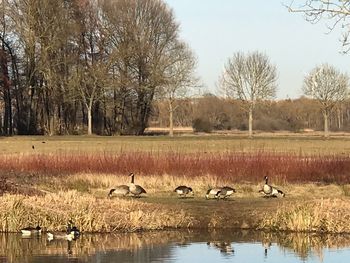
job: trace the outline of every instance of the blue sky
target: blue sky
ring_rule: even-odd
[[[266,54],[277,68],[279,77],[278,84],[277,98],[281,99],[288,98],[296,98],[302,95],[301,90],[304,76],[314,67],[322,63],[329,63],[344,72],[350,73],[350,54],[345,55],[341,54],[342,46],[340,41],[341,33],[338,29],[330,33],[326,25],[328,21],[324,20],[315,25],[306,22],[301,14],[289,13],[282,3],[289,3],[289,0],[247,0],[243,1],[229,0],[164,0],[173,10],[177,21],[180,25],[180,35],[183,40],[188,43],[196,55],[198,60],[197,74],[201,79],[205,90],[216,94],[216,83],[228,58],[238,51],[249,52],[258,50]],[[295,1],[303,4],[303,0]]]

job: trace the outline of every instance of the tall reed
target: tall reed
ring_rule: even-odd
[[[319,201],[300,202],[296,204],[289,203],[282,206],[278,209],[276,213],[270,213],[266,214],[260,224],[260,228],[264,229],[284,231],[296,231],[315,232],[338,233],[350,233],[350,206],[348,200],[337,198],[335,199],[326,199]]]
[[[165,206],[153,204],[148,204],[133,200],[112,199],[114,200],[99,199],[87,194],[78,193],[77,191],[67,191],[63,192],[54,193],[39,197],[30,197],[19,195],[5,195],[0,198],[0,232],[18,232],[20,229],[29,225],[33,226],[40,225],[46,230],[57,231],[65,231],[68,219],[73,220],[78,227],[83,231],[92,232],[112,232],[117,230],[132,231],[143,229],[149,230],[154,229],[174,228],[185,227],[191,225],[193,218],[180,209],[175,212]]]

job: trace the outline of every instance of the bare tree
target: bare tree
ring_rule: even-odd
[[[344,48],[344,52],[348,52],[350,49],[349,43],[350,44],[349,36],[350,32],[349,28],[350,24],[349,20],[350,10],[350,0],[337,0],[339,1],[333,0],[334,1],[326,0],[304,0],[302,4],[297,5],[295,0],[293,0],[286,6],[290,12],[300,13],[304,14],[307,21],[312,23],[316,23],[323,19],[328,20],[330,24],[327,24],[328,29],[331,31],[337,27],[339,27],[343,30],[342,35],[342,43]]]
[[[324,136],[328,138],[328,129],[329,115],[331,110],[340,102],[346,99],[348,95],[348,91],[349,79],[347,75],[340,72],[333,67],[327,64],[324,64],[315,68],[305,77],[304,82],[303,90],[304,94],[313,98],[319,101],[324,119]]]
[[[196,60],[194,56],[188,46],[183,43],[176,43],[173,51],[171,52],[173,53],[170,57],[172,61],[171,63],[167,63],[165,71],[165,84],[160,90],[160,96],[164,98],[167,102],[169,115],[169,136],[173,137],[174,134],[173,129],[173,114],[179,105],[177,105],[178,99],[185,98],[188,94],[190,88],[195,86],[198,81],[194,75],[194,71],[196,64]]]
[[[166,81],[166,75],[165,71],[173,61],[171,57],[173,54],[174,43],[178,42],[178,26],[172,11],[162,0],[117,0],[119,1],[105,0],[106,19],[110,21],[111,37],[111,44],[113,53],[116,57],[114,65],[115,70],[114,74],[119,78],[120,103],[119,108],[122,113],[124,121],[129,126],[128,131],[138,135],[142,134],[146,128],[151,111],[151,106],[158,90],[163,86]]]
[[[253,112],[257,101],[267,99],[274,98],[276,91],[276,84],[277,78],[276,67],[271,64],[267,56],[257,51],[246,55],[240,52],[234,54],[232,58],[230,58],[224,68],[224,72],[220,78],[220,84],[226,96],[230,98],[235,98],[243,101],[243,106],[245,111],[248,112],[249,118],[248,122],[249,130],[249,137],[252,137],[253,133]]]
[[[79,28],[77,32],[77,38],[76,40],[79,44],[77,62],[76,72],[72,77],[72,83],[74,83],[78,96],[82,101],[87,111],[88,135],[92,135],[93,130],[92,123],[92,116],[93,106],[100,100],[103,95],[106,81],[109,64],[107,60],[105,50],[106,36],[99,15],[96,3],[87,1],[82,5],[78,6],[76,10],[76,22]]]

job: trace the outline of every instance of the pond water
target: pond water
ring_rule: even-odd
[[[350,254],[350,235],[331,235],[272,233],[257,232],[253,231],[226,230],[224,231],[164,231],[137,233],[103,234],[85,234],[75,241],[57,240],[48,241],[45,235],[24,238],[19,234],[0,234],[0,263],[11,262],[18,262],[22,263],[29,262],[96,262],[100,263],[107,262],[199,262],[242,262],[246,263],[267,262],[285,263],[292,262],[331,262],[342,263],[349,262]]]

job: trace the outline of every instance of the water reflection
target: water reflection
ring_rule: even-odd
[[[48,241],[45,235],[29,237],[23,237],[19,234],[0,234],[0,262],[87,262],[187,262],[191,261],[198,262],[223,262],[227,261],[246,262],[255,262],[259,261],[272,262],[280,261],[287,262],[325,262],[329,251],[336,251],[341,256],[350,256],[350,235],[331,235],[272,233],[246,231],[226,230],[224,231],[165,231],[138,233],[100,234],[84,234],[76,241],[58,240]]]
[[[234,253],[234,249],[232,247],[230,242],[220,241],[210,241],[212,242],[207,242],[207,245],[210,247],[212,247],[217,249],[222,253],[226,255],[230,255]]]

